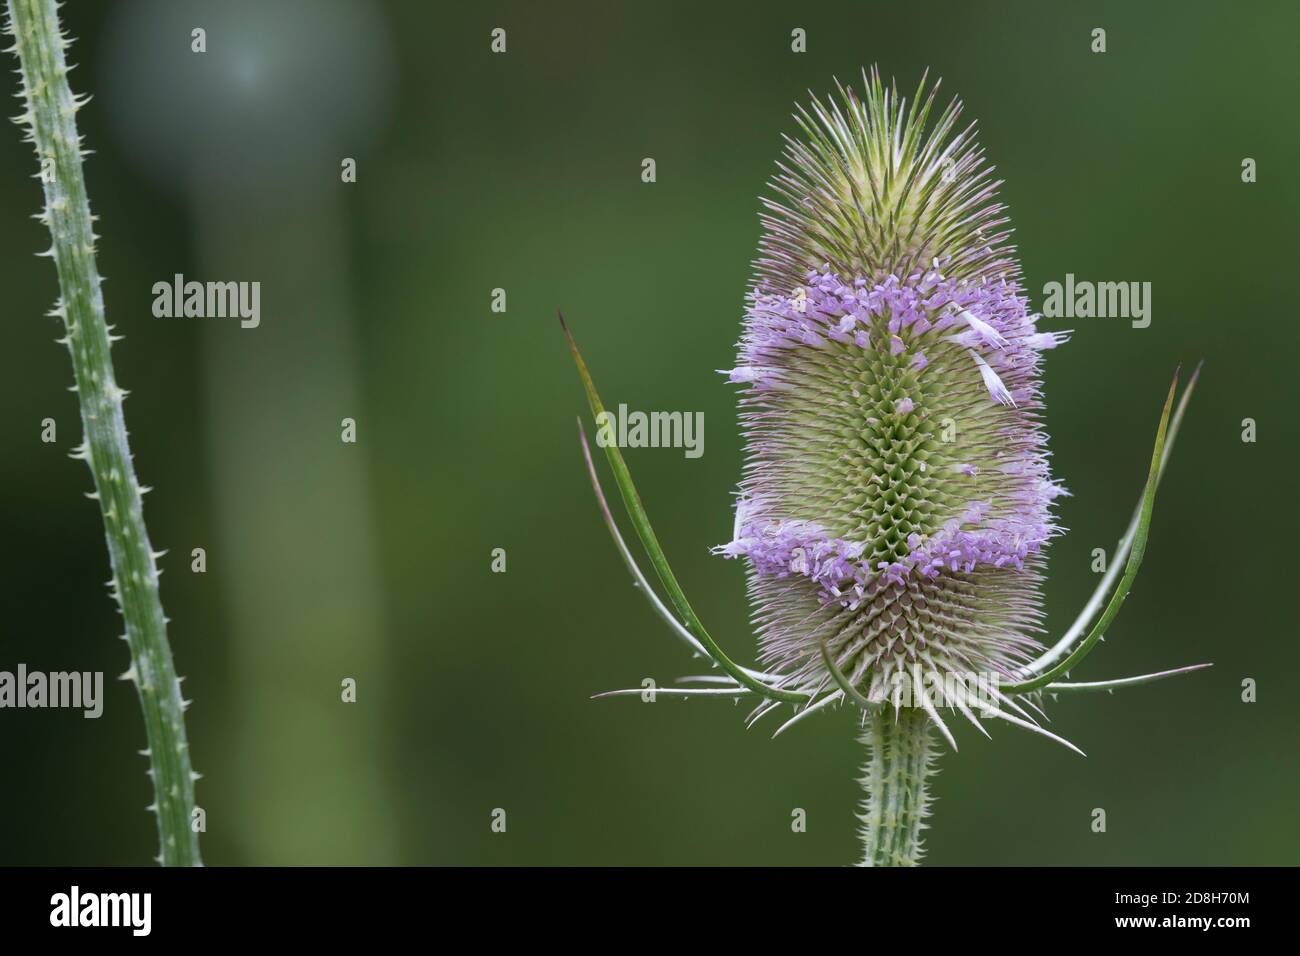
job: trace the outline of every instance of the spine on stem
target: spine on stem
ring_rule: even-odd
[[[166,635],[166,620],[159,598],[157,565],[143,519],[142,496],[146,490],[137,482],[121,406],[126,394],[116,383],[110,353],[113,338],[105,320],[90,211],[82,169],[83,154],[74,116],[87,99],[72,96],[64,50],[70,45],[60,32],[56,0],[8,0],[7,30],[19,59],[25,111],[16,121],[28,130],[27,141],[34,143],[44,187],[45,210],[39,218],[51,232],[52,244],[46,255],[55,259],[61,294],[51,314],[61,317],[72,362],[83,428],[84,440],[73,455],[89,464],[104,525],[112,571],[111,590],[123,616],[132,664],[124,676],[135,683],[143,711],[155,797],[151,807],[157,818],[161,851],[157,860],[165,865],[201,865],[197,835],[191,824],[194,805],[194,780],[183,718],[185,706]]]

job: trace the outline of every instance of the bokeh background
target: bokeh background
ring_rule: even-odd
[[[1073,697],[1051,708],[1053,727],[1089,752],[1086,759],[1011,727],[958,731],[961,751],[943,756],[928,858],[934,864],[1291,864],[1300,858],[1294,598],[1297,312],[1297,8],[1291,3],[679,3],[625,4],[294,2],[204,3],[67,3],[76,89],[96,96],[80,115],[110,320],[126,338],[114,352],[155,546],[169,548],[161,590],[191,707],[189,725],[209,864],[842,864],[854,860],[859,747],[851,712],[824,715],[775,740],[730,703],[588,699],[595,691],[699,671],[631,587],[590,498],[574,431],[584,403],[553,314],[564,308],[609,404],[705,412],[705,456],[647,449],[628,456],[663,542],[703,619],[737,657],[753,659],[741,565],[708,554],[729,537],[740,462],[733,389],[713,370],[730,367],[758,228],[757,208],[795,104],[874,63],[910,90],[926,67],[965,102],[1002,177],[1034,306],[1044,283],[1065,277],[1153,282],[1153,324],[1076,319],[1074,341],[1047,359],[1046,383],[1055,467],[1073,493],[1060,508],[1070,533],[1053,546],[1047,608],[1057,633],[1092,591],[1091,549],[1112,548],[1139,493],[1160,402],[1175,364],[1208,360],[1158,505],[1148,562],[1117,626],[1076,678],[1104,678],[1210,659],[1212,671],[1107,697]],[[107,556],[86,468],[65,455],[81,439],[68,359],[47,310],[57,289],[41,226],[34,156],[15,127],[0,136],[0,267],[5,340],[0,352],[0,668],[104,670],[106,713],[0,711],[0,864],[147,864],[157,849],[139,717],[115,609],[106,592]],[[152,284],[174,276],[262,282],[262,325],[152,317]],[[341,418],[357,419],[358,444],[339,442]],[[358,182],[340,183],[341,158],[358,159]],[[507,29],[508,53],[489,53],[492,28]],[[189,52],[192,27],[207,29],[207,54]],[[340,702],[342,678],[358,680],[358,703]],[[1258,160],[1258,183],[1241,183],[1242,158]],[[57,444],[39,441],[43,418],[58,420]],[[808,53],[790,52],[792,28],[807,30]],[[642,158],[656,158],[658,182],[640,182]],[[1096,26],[1108,30],[1105,55],[1088,50]],[[207,549],[207,573],[190,572],[194,547]],[[507,810],[507,833],[490,832],[493,808]],[[807,833],[791,833],[792,809],[807,810]],[[1242,679],[1258,681],[1258,702],[1241,702]],[[507,313],[488,310],[496,287],[507,289]],[[1096,807],[1107,810],[1108,833],[1089,830]],[[1240,440],[1245,417],[1258,421],[1258,442]],[[506,574],[489,570],[496,547],[508,553]]]

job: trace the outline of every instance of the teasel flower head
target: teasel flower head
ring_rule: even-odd
[[[733,539],[718,551],[749,561],[750,585],[764,663],[811,693],[830,681],[818,649],[824,644],[848,679],[869,701],[919,699],[918,675],[924,675],[944,706],[953,704],[942,691],[982,677],[1010,679],[1037,646],[1045,545],[1058,533],[1051,502],[1064,491],[1050,474],[1041,392],[1042,353],[1066,341],[1066,333],[1040,331],[1026,299],[993,173],[969,128],[956,130],[962,106],[955,101],[926,129],[936,93],[922,89],[909,107],[872,72],[864,99],[841,87],[839,102],[815,102],[797,115],[805,138],[789,139],[763,220],[764,236],[732,382],[740,383],[746,458]]]
[[[789,703],[795,708],[776,733],[841,703],[858,708],[867,753],[860,818],[864,865],[911,865],[921,860],[936,728],[955,750],[958,742],[946,719],[959,714],[986,735],[983,719],[1004,720],[1079,750],[1040,724],[1044,694],[1108,691],[1208,667],[1201,664],[1127,678],[1084,682],[1061,680],[1090,653],[1114,621],[1144,559],[1156,492],[1197,376],[1193,375],[1175,409],[1178,374],[1167,393],[1141,498],[1091,599],[1064,635],[1043,648],[1045,548],[1058,533],[1052,502],[1066,492],[1050,473],[1041,379],[1044,353],[1066,342],[1070,333],[1040,329],[1023,287],[997,182],[955,100],[932,120],[937,88],[922,81],[910,104],[872,70],[861,94],[840,86],[836,98],[798,109],[799,137],[789,137],[762,218],[764,232],[731,381],[740,385],[745,460],[731,540],[715,550],[746,562],[762,669],[739,666],[705,629],[668,564],[618,446],[602,442],[627,512],[669,601],[661,601],[618,530],[583,435],[589,476],[608,529],[637,585],[674,634],[723,673],[680,679],[689,686],[627,689],[597,696],[699,696],[758,700],[749,724]],[[597,422],[605,409],[571,335],[568,342]]]

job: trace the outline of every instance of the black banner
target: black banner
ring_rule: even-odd
[[[40,869],[0,869],[0,913],[7,940],[76,935],[80,941],[156,939],[213,942],[274,939],[374,940],[426,931],[473,933],[483,941],[565,932],[576,941],[680,941],[684,918],[736,941],[807,938],[810,927],[822,922],[838,939],[860,930],[864,947],[910,925],[927,941],[947,939],[1031,941],[1050,931],[1054,936],[1183,939],[1194,934],[1227,943],[1244,931],[1285,928],[1281,913],[1294,874],[1284,869],[921,869],[902,871],[796,870],[372,869]]]

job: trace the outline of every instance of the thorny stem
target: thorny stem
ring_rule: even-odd
[[[924,854],[920,832],[927,826],[923,821],[929,814],[928,778],[933,771],[935,753],[932,745],[930,719],[923,711],[909,706],[894,712],[868,714],[860,741],[867,747],[868,757],[861,780],[865,793],[859,816],[862,826],[863,857],[859,866],[915,866]]]
[[[166,622],[158,594],[158,572],[143,518],[142,494],[133,466],[122,409],[125,393],[116,383],[109,350],[113,339],[106,324],[95,255],[91,216],[82,170],[82,151],[74,115],[86,100],[74,98],[68,84],[64,49],[70,44],[60,33],[56,0],[8,0],[8,30],[19,58],[26,111],[16,121],[26,126],[40,162],[46,205],[41,219],[54,239],[49,253],[55,260],[62,295],[52,312],[63,319],[80,406],[85,440],[74,454],[90,465],[106,535],[113,576],[110,586],[124,619],[132,663],[124,678],[135,682],[143,710],[155,798],[152,808],[157,817],[161,852],[157,860],[167,866],[201,865],[197,835],[191,826],[196,775],[192,771],[183,719],[185,706],[166,635]]]

